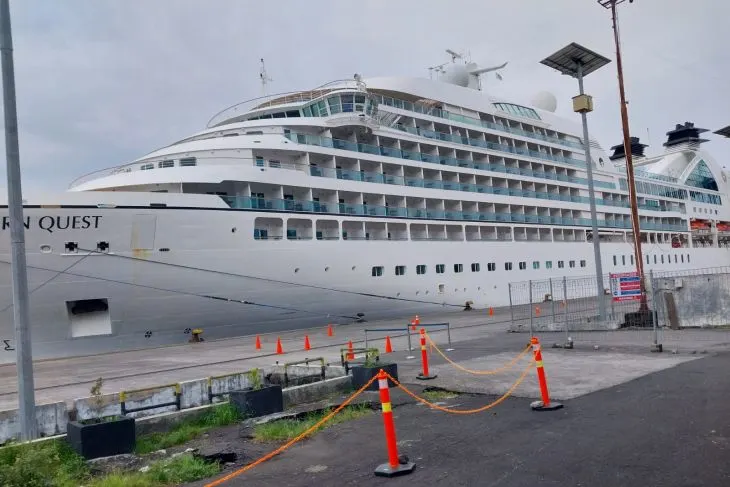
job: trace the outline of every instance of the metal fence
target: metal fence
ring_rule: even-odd
[[[571,347],[576,343],[649,346],[659,350],[668,346],[674,349],[683,343],[697,343],[721,340],[730,341],[730,266],[687,271],[661,272],[650,271],[645,277],[646,294],[648,311],[641,312],[639,300],[615,300],[613,293],[619,284],[607,274],[603,280],[606,289],[599,296],[595,276],[568,277],[509,283],[510,331],[545,335],[556,344]],[[604,303],[604,315],[599,316],[600,300]]]

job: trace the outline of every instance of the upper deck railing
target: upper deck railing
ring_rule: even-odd
[[[301,91],[281,93],[259,97],[241,102],[224,109],[213,116],[207,123],[207,128],[211,128],[231,119],[244,114],[252,110],[267,108],[288,104],[309,102],[322,96],[332,91],[340,89],[358,89],[357,81],[352,80],[335,80],[308,91]]]

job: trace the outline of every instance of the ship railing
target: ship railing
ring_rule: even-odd
[[[415,219],[465,221],[507,223],[524,223],[591,227],[590,218],[576,218],[542,215],[495,212],[466,211],[445,209],[413,208],[386,206],[352,203],[330,203],[302,200],[247,197],[220,196],[232,209],[241,209],[280,212],[297,212],[315,214],[331,214],[352,216],[393,217]],[[678,224],[641,222],[641,228],[646,230],[688,232],[687,224]],[[597,221],[600,227],[631,229],[631,221],[605,219]]]
[[[247,113],[254,109],[262,109],[287,104],[308,102],[321,97],[331,91],[338,89],[357,89],[357,83],[351,79],[349,80],[337,80],[327,83],[308,91],[302,91],[286,92],[263,96],[243,101],[228,107],[215,114],[206,125],[207,128],[211,128],[225,121]]]

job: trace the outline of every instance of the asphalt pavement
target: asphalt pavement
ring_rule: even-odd
[[[387,479],[373,476],[375,467],[387,460],[382,420],[378,414],[331,427],[296,445],[286,452],[227,482],[225,486],[371,486],[390,485],[520,487],[530,486],[591,487],[721,487],[730,485],[730,422],[727,418],[730,390],[727,372],[730,368],[730,353],[711,354],[565,401],[563,410],[548,412],[531,411],[529,398],[510,398],[489,412],[469,415],[446,414],[413,403],[397,406],[394,411],[400,453],[407,455],[418,464],[415,473],[399,478]],[[444,402],[458,409],[475,408],[492,401],[494,396],[462,395]]]

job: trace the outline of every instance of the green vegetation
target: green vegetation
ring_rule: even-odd
[[[212,408],[202,415],[196,418],[179,423],[169,431],[162,433],[154,433],[138,437],[135,450],[137,454],[142,454],[149,453],[174,446],[183,444],[198,437],[205,432],[213,428],[225,426],[233,424],[243,419],[234,406],[228,403],[223,404]]]
[[[333,410],[328,408],[327,410],[311,413],[300,419],[285,419],[258,425],[254,428],[253,436],[255,441],[263,442],[282,441],[291,439],[299,435],[317,423]],[[346,407],[321,427],[317,430],[362,417],[372,413],[372,409],[367,405],[356,405]]]
[[[173,486],[188,482],[192,482],[200,479],[213,476],[220,472],[220,466],[215,463],[207,463],[190,455],[182,455],[173,459],[153,464],[147,472],[137,472],[113,474],[96,479],[85,485],[89,487],[150,487]]]
[[[424,390],[422,394],[423,398],[431,402],[437,401],[441,401],[454,398],[459,396],[458,393],[440,389],[432,389],[430,390]]]
[[[0,449],[0,485],[4,487],[77,487],[81,485],[88,487],[167,487],[216,475],[221,470],[218,464],[207,464],[203,460],[186,455],[152,464],[147,472],[118,473],[93,478],[83,458],[78,455],[62,440],[49,440],[33,444],[13,445]]]

